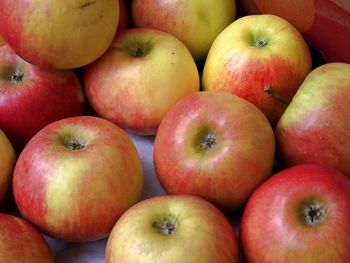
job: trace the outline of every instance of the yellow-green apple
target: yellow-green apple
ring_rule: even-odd
[[[2,213],[0,213],[0,258],[1,262],[12,263],[54,263],[54,256],[47,242],[41,234],[29,223],[23,219],[13,215]]]
[[[30,140],[19,156],[15,168],[13,178],[13,190],[16,203],[22,216],[44,233],[55,238],[67,241],[82,242],[96,240],[106,237],[119,217],[126,209],[137,201],[141,193],[143,182],[143,174],[139,155],[132,141],[124,130],[106,120],[92,116],[78,116],[59,120],[44,127]]]
[[[140,134],[154,134],[161,120],[167,111],[182,97],[199,90],[199,73],[194,60],[185,45],[169,33],[151,29],[132,28],[120,31],[111,47],[101,58],[87,66],[84,75],[84,87],[89,103],[99,116],[109,120],[127,130]]]
[[[134,0],[131,4],[131,14],[133,22],[136,27],[144,27],[153,28],[167,32],[173,35],[183,42],[188,48],[196,61],[200,61],[205,60],[207,54],[214,40],[224,28],[234,21],[236,17],[236,0],[230,0],[209,1],[203,0],[176,0],[172,1],[162,0]]]
[[[116,31],[119,17],[118,0],[79,0],[69,1],[53,0],[49,1],[33,0],[2,0],[0,4],[0,33],[7,43],[12,46],[17,54],[30,63],[44,67],[60,69],[77,68],[90,63],[96,59],[104,53],[112,41]]]
[[[324,164],[338,169],[350,177],[350,135],[348,131],[350,130],[350,117],[349,113],[350,103],[350,64],[333,62],[324,64],[316,68],[307,76],[279,121],[276,127],[275,131],[278,148],[278,157],[281,163],[286,166],[290,166],[303,163],[309,163]]]
[[[334,168],[312,164],[303,164],[284,169],[271,177],[255,191],[249,200],[243,212],[240,227],[240,235],[241,245],[246,262],[314,262],[324,263],[333,262],[348,262],[350,254],[350,179]]]
[[[203,90],[222,90],[230,92],[250,101],[260,108],[268,118],[274,127],[307,74],[311,71],[312,63],[310,51],[304,39],[294,26],[280,17],[272,15],[253,15],[241,17],[225,28],[215,40],[210,50],[203,69],[202,80]]]
[[[253,104],[235,95],[221,91],[207,91],[203,92],[197,92],[187,96],[170,109],[163,119],[156,134],[154,144],[154,165],[157,177],[165,191],[170,194],[190,194],[199,196],[208,200],[228,212],[241,208],[256,188],[271,175],[273,166],[275,149],[275,140],[272,128],[264,114]]]
[[[0,129],[0,204],[1,204],[11,187],[11,183],[13,172],[15,166],[16,160],[16,154],[13,147],[11,143],[4,132]]]
[[[239,255],[237,238],[230,223],[221,211],[209,202],[201,198],[189,195],[163,195],[146,199],[136,204],[127,210],[116,223],[108,239],[106,250],[106,263],[124,262],[143,263],[154,263],[173,262],[180,263],[191,262],[210,263],[214,262],[227,263],[232,263],[239,262]]]
[[[0,127],[6,134],[17,152],[21,150],[31,137],[42,128],[51,122],[59,119],[76,115],[81,115],[84,110],[84,99],[83,90],[75,72],[71,70],[50,70],[42,69],[27,62],[22,59],[7,45],[0,48]]]

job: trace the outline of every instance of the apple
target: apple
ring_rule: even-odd
[[[33,135],[46,125],[56,120],[63,118],[82,114],[84,110],[84,97],[82,88],[75,72],[70,70],[50,70],[42,69],[27,62],[22,59],[7,45],[0,48],[0,127],[6,134],[18,153]]]
[[[314,69],[306,78],[278,123],[275,130],[276,137],[278,148],[278,157],[281,163],[286,166],[291,166],[303,163],[313,163],[331,166],[341,171],[350,177],[350,136],[348,132],[350,128],[350,117],[349,113],[350,101],[350,64],[333,62],[324,64]]]
[[[238,0],[241,10],[246,14],[251,14],[268,13],[277,15],[289,21],[301,31],[304,37],[310,42],[312,46],[320,51],[325,57],[327,62],[343,62],[350,63],[350,52],[348,52],[350,39],[350,1],[336,0],[313,0],[309,1],[301,0],[286,1],[274,0]]]
[[[125,131],[108,121],[97,117],[89,116],[78,116],[59,120],[46,126],[37,133],[29,142],[18,157],[13,177],[13,189],[15,200],[21,215],[35,226],[42,232],[57,239],[74,242],[85,242],[101,239],[106,237],[121,214],[139,199],[143,184],[143,175],[140,158],[134,144]]]
[[[144,263],[167,262],[174,262],[178,263],[187,262],[196,262],[207,263],[211,262],[230,263],[239,262],[239,255],[237,238],[233,229],[229,222],[222,212],[210,203],[201,198],[189,195],[163,195],[149,198],[141,201],[127,210],[116,223],[108,239],[106,250],[106,263],[123,262]]]
[[[30,63],[43,67],[59,69],[77,68],[89,64],[103,54],[109,46],[115,34],[117,28],[119,17],[118,0],[89,0],[69,1],[53,0],[49,1],[33,0],[2,0],[0,4],[0,33],[6,42],[14,49],[17,54]]]
[[[312,63],[310,51],[305,41],[297,29],[284,19],[273,15],[252,15],[239,18],[224,29],[216,39],[211,47],[203,68],[202,81],[203,90],[222,90],[230,92],[250,101],[263,111],[274,127],[290,101],[306,76],[311,71]]]
[[[134,0],[131,4],[131,14],[135,27],[144,27],[153,28],[167,32],[173,35],[183,42],[188,48],[196,61],[204,61],[213,41],[225,27],[235,20],[236,16],[236,0],[209,1],[203,0],[175,0],[171,1],[163,0]]]
[[[154,140],[154,165],[157,177],[165,191],[170,194],[190,194],[199,196],[208,200],[220,208],[228,212],[241,208],[256,188],[271,175],[274,161],[275,145],[275,140],[272,128],[264,114],[253,104],[235,95],[221,91],[206,91],[194,93],[185,97],[172,107],[162,120]]]
[[[6,44],[6,43],[2,37],[0,35],[0,47]]]
[[[6,195],[10,189],[11,187],[11,183],[13,172],[15,166],[16,160],[17,159],[15,151],[11,143],[4,132],[0,129],[0,204],[2,203]]]
[[[240,237],[241,245],[246,262],[348,262],[350,254],[350,179],[336,169],[325,166],[310,164],[304,164],[291,167],[283,170],[274,175],[258,188],[250,198],[243,212],[240,228]]]
[[[53,255],[47,242],[39,232],[30,224],[21,218],[10,214],[0,213],[0,254],[1,262],[13,263],[17,262],[24,263],[53,263],[54,259]]]
[[[191,54],[183,43],[168,33],[151,29],[139,29],[131,28],[119,32],[114,42],[106,53],[96,61],[87,66],[84,72],[84,85],[86,97],[89,103],[99,116],[106,119],[131,132],[144,135],[154,135],[161,120],[170,107],[183,97],[199,90],[199,73]]]
[[[128,14],[128,10],[126,5],[125,0],[119,0],[119,4],[118,8],[119,14],[119,18],[117,31],[120,30],[127,28],[128,28],[129,19]]]

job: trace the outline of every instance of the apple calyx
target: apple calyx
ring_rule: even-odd
[[[302,220],[306,225],[311,227],[315,227],[319,225],[325,220],[327,211],[325,207],[319,202],[312,201],[305,204],[302,210]]]
[[[65,142],[65,146],[69,149],[75,151],[75,150],[79,150],[83,149],[86,145],[85,143],[75,139],[70,139]]]
[[[10,79],[11,83],[15,84],[19,83],[23,80],[24,74],[24,72],[18,69],[16,69],[14,73],[10,76]]]
[[[254,46],[259,48],[263,48],[263,47],[267,46],[268,42],[264,40],[259,39],[259,40],[254,41]]]
[[[167,215],[167,216],[163,218],[164,219],[158,221],[154,221],[152,224],[152,228],[153,228],[159,233],[166,236],[174,234],[176,230],[178,225],[178,221],[176,217],[172,215]]]
[[[213,150],[216,146],[217,142],[217,138],[214,133],[207,129],[203,129],[199,134],[195,143],[198,148],[199,151],[204,152],[202,151],[207,152]]]
[[[138,41],[138,42],[131,44],[128,46],[127,47],[128,53],[133,57],[137,58],[141,57],[145,57],[150,51],[151,50],[151,46],[150,43],[146,42],[145,43],[143,42]]]
[[[289,105],[290,101],[287,100],[278,94],[270,85],[266,85],[264,88],[264,91],[268,94],[275,99],[276,99],[280,102],[286,105],[287,106]]]

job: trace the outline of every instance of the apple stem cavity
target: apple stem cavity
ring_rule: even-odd
[[[326,212],[327,212],[323,205],[317,202],[312,201],[304,206],[302,213],[302,219],[303,221],[307,226],[314,227],[319,225],[325,220],[326,216]]]
[[[287,106],[289,105],[290,101],[287,100],[278,94],[270,85],[266,85],[264,88],[264,91],[268,94],[275,99],[276,99],[280,102],[286,105]]]
[[[171,215],[166,216],[166,217],[159,221],[156,221],[152,223],[152,227],[159,233],[167,236],[174,234],[176,230],[177,226],[177,218]]]
[[[10,79],[11,83],[15,84],[19,83],[23,80],[24,74],[25,73],[20,70],[16,69],[16,71],[12,74]]]

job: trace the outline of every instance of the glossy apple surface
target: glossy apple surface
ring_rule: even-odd
[[[11,143],[8,139],[5,133],[0,129],[0,204],[1,204],[5,196],[8,192],[11,186],[11,182],[14,168],[15,167],[16,159],[16,154],[13,147]]]
[[[350,117],[349,113],[350,103],[350,64],[344,63],[327,63],[313,70],[307,77],[300,87],[297,93],[282,116],[275,129],[276,139],[278,143],[278,157],[285,166],[290,166],[303,163],[313,163],[331,166],[341,171],[350,177],[350,136],[348,131],[350,130]]]
[[[188,48],[196,61],[204,60],[208,52],[210,47],[217,35],[236,18],[236,2],[232,0],[209,1],[203,0],[177,0],[173,1],[161,0],[134,0],[131,4],[132,19],[136,27],[144,27],[153,28],[167,32],[173,35],[182,41]]]
[[[54,263],[54,257],[47,242],[39,232],[30,224],[21,218],[8,214],[0,213],[0,257],[2,262],[13,263]]]
[[[102,0],[98,1],[86,0],[65,1],[57,0],[46,1],[36,0],[5,0],[0,2],[0,33],[7,43],[14,49],[17,54],[30,63],[44,67],[60,69],[77,68],[90,63],[103,54],[110,44],[116,32],[119,17],[118,0]]]
[[[161,120],[170,107],[183,97],[191,93],[199,90],[199,74],[195,63],[190,53],[184,44],[168,33],[150,29],[126,29],[117,33],[117,38],[106,53],[99,59],[87,67],[84,73],[84,86],[87,98],[90,104],[99,116],[109,120],[121,127],[138,134],[155,134]]]
[[[273,131],[267,119],[261,111],[251,103],[237,96],[226,92],[212,91],[194,93],[182,99],[166,114],[161,123],[155,138],[154,147],[154,165],[157,176],[165,191],[170,194],[191,194],[200,196],[212,202],[216,205],[226,210],[234,210],[242,207],[245,202],[255,189],[259,185],[271,175],[273,165],[275,149],[275,140]]]
[[[311,70],[312,62],[309,48],[302,36],[295,27],[285,20],[273,15],[254,15],[242,17],[225,28],[215,40],[211,47],[203,69],[202,80],[203,90],[222,90],[230,92],[250,101],[261,109],[274,127],[293,96],[306,76]],[[271,93],[278,94],[271,97]]]
[[[318,262],[322,263],[335,262],[347,262],[350,256],[350,180],[338,170],[324,166],[307,164],[290,167],[274,175],[257,189],[249,200],[242,217],[240,229],[240,237],[244,255],[247,262]]]
[[[76,73],[70,70],[63,70],[59,71],[42,69],[26,62],[14,53],[14,51],[7,45],[0,48],[0,127],[6,134],[10,140],[16,151],[20,151],[32,136],[42,128],[53,121],[64,118],[82,114],[84,109],[84,99],[83,90],[77,77]]]
[[[114,227],[109,237],[106,249],[106,263],[123,262],[145,263],[168,262],[175,262],[179,263],[192,262],[210,263],[211,262],[232,263],[239,262],[239,255],[237,239],[232,227],[226,217],[214,206],[210,203],[200,198],[188,195],[183,195],[173,196],[165,195],[150,198],[142,201],[133,206],[126,211],[118,221]]]
[[[140,196],[143,184],[143,174],[140,160],[137,150],[128,135],[120,128],[104,119],[90,116],[78,116],[64,119],[54,122],[45,127],[34,136],[22,151],[16,164],[13,179],[13,190],[16,203],[22,215],[44,233],[61,240],[77,242],[84,242],[101,239],[107,236],[120,215],[130,206],[136,202]]]

